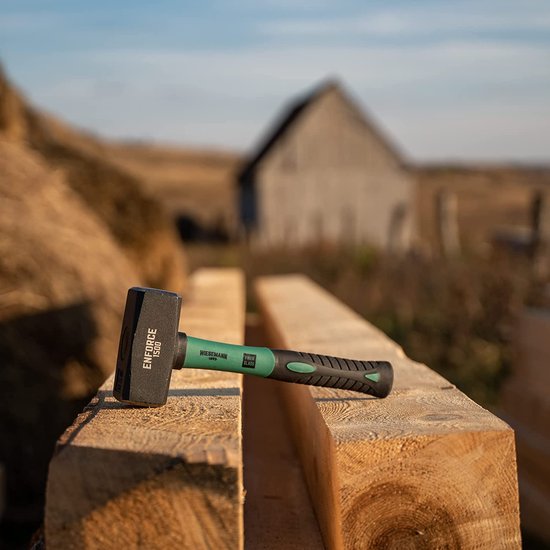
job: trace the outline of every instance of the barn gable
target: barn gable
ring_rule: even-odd
[[[329,79],[316,87],[309,93],[290,102],[252,153],[239,173],[238,180],[240,184],[245,184],[253,177],[254,173],[261,163],[267,158],[274,148],[297,124],[316,103],[328,93],[337,93],[357,117],[364,126],[366,131],[372,134],[386,151],[401,167],[405,165],[404,156],[372,119],[365,112],[347,92],[337,80]]]
[[[330,81],[318,87],[310,94],[291,104],[244,166],[239,177],[241,223],[246,234],[265,244],[292,244],[298,246],[320,242],[371,243],[386,247],[389,240],[409,243],[412,224],[413,187],[401,154],[357,104],[336,82]]]

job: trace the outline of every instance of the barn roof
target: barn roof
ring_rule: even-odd
[[[346,92],[343,87],[337,80],[329,79],[320,84],[309,93],[300,97],[288,105],[274,125],[272,130],[260,141],[259,145],[245,163],[239,174],[239,182],[245,181],[254,171],[271,149],[289,130],[297,121],[305,111],[321,97],[332,90],[337,90],[344,98],[357,111],[365,125],[379,140],[386,149],[396,160],[399,164],[403,164],[402,155],[395,146]]]

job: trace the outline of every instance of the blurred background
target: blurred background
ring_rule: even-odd
[[[3,0],[0,4],[0,408],[0,548],[25,548],[42,522],[47,466],[57,439],[113,369],[126,288],[137,284],[185,292],[188,272],[200,266],[243,266],[249,278],[266,273],[305,272],[401,344],[409,356],[439,371],[472,398],[509,422],[516,429],[525,548],[545,548],[550,540],[550,398],[550,4],[541,0],[388,1],[330,0],[225,0],[185,3],[173,0],[105,2]]]

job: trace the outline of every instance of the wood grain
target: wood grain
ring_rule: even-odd
[[[394,391],[387,399],[379,400],[347,391],[286,384],[283,393],[306,479],[326,546],[331,549],[350,548],[372,549],[389,548],[520,548],[519,519],[514,433],[506,424],[473,402],[443,378],[426,367],[407,358],[396,344],[326,292],[301,275],[261,278],[256,284],[256,293],[271,345],[358,359],[387,359],[393,362],[395,370]]]
[[[45,531],[47,548],[141,548],[238,549],[243,547],[243,512],[241,413],[241,377],[235,374],[206,371],[181,370],[173,372],[168,401],[165,407],[149,409],[129,407],[115,401],[112,395],[112,376],[105,382],[96,397],[60,439],[50,465],[46,502]],[[182,308],[180,329],[199,337],[243,344],[245,304],[244,280],[240,270],[199,270],[191,279],[191,295]]]

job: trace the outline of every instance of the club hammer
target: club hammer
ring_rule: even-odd
[[[178,331],[182,299],[177,293],[157,289],[133,287],[128,292],[121,332],[114,386],[114,395],[117,400],[133,405],[152,407],[165,405],[167,399],[172,369],[188,368],[213,370],[247,374],[289,382],[351,390],[382,398],[390,393],[393,381],[393,369],[388,361],[359,361],[309,353],[229,344],[192,337]]]

